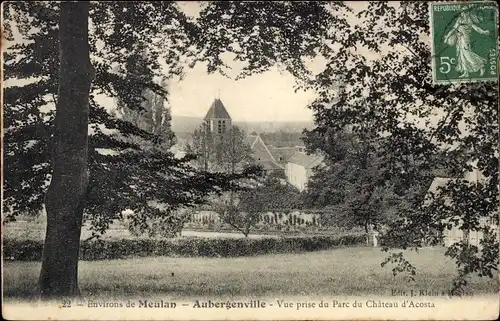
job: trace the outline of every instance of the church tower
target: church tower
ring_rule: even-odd
[[[216,134],[223,134],[231,129],[231,118],[225,107],[220,99],[216,98],[210,107],[206,115],[203,120],[204,125],[206,130]]]

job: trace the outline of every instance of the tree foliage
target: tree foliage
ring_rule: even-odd
[[[251,230],[260,222],[261,215],[269,211],[286,211],[300,208],[301,204],[301,195],[294,187],[282,183],[281,179],[267,176],[250,181],[242,182],[238,191],[227,194],[225,198],[220,198],[212,202],[212,210],[219,214],[221,221],[229,225],[233,228],[241,232],[247,237]]]
[[[167,80],[163,79],[160,83],[162,89],[167,91],[161,94],[155,92],[150,89],[145,89],[142,93],[143,100],[140,110],[132,109],[128,107],[120,100],[117,101],[116,113],[120,113],[123,120],[130,122],[139,128],[145,131],[156,135],[162,147],[167,150],[175,144],[175,135],[171,129],[171,113],[168,104],[167,93],[168,87]],[[140,48],[137,52],[131,55],[127,60],[123,66],[117,65],[114,71],[122,74],[126,77],[138,79],[147,75],[148,63],[148,50],[145,48]]]
[[[137,213],[136,219],[138,226],[144,226],[148,217],[169,217],[176,207],[200,204],[207,193],[218,192],[230,186],[229,176],[199,172],[189,165],[190,158],[176,159],[171,152],[161,146],[162,133],[148,127],[140,126],[110,114],[111,108],[100,97],[117,99],[123,109],[140,112],[144,110],[145,95],[151,93],[166,98],[167,93],[161,82],[181,74],[181,55],[189,55],[190,35],[196,29],[175,3],[118,2],[114,3],[92,2],[90,6],[89,41],[92,64],[95,70],[90,97],[89,132],[89,148],[88,157],[90,177],[84,217],[90,221],[97,236],[105,231],[110,223],[122,210],[129,209]],[[24,80],[21,85],[11,85],[4,88],[5,134],[5,163],[4,208],[11,218],[20,213],[38,213],[43,209],[44,196],[52,171],[50,159],[52,153],[54,109],[57,98],[59,59],[59,44],[58,31],[59,3],[38,2],[22,3],[7,3],[4,7],[4,24],[9,40],[14,40],[12,32],[18,31],[23,40],[15,42],[4,54],[6,81]],[[154,201],[169,205],[160,210],[150,204]],[[138,56],[147,48],[147,55]]]
[[[404,195],[407,205],[399,214],[405,217],[392,226],[387,235],[392,237],[394,246],[418,248],[423,245],[429,230],[443,231],[442,220],[453,213],[463,216],[461,222],[470,222],[464,217],[468,212],[459,213],[473,189],[485,201],[476,203],[473,215],[477,218],[492,218],[497,215],[498,201],[498,96],[494,83],[470,83],[433,85],[431,74],[431,57],[428,2],[369,2],[357,10],[352,10],[348,3],[324,2],[293,4],[281,2],[276,3],[248,2],[240,6],[232,2],[210,4],[200,17],[200,25],[211,31],[203,34],[205,52],[221,54],[225,47],[238,58],[245,53],[257,53],[247,63],[241,75],[264,71],[275,62],[297,77],[299,88],[313,88],[319,97],[309,106],[313,110],[316,127],[312,132],[319,137],[323,150],[334,144],[335,134],[347,128],[355,134],[371,133],[379,144],[376,154],[380,161],[377,170],[383,182],[395,181],[396,195]],[[433,178],[433,170],[437,167],[445,167],[451,176],[460,177],[471,168],[473,162],[486,180],[475,187],[461,188],[461,197],[452,198],[451,210],[433,207],[431,212],[422,207],[425,191]],[[480,249],[466,243],[460,243],[446,254],[456,261],[460,277],[455,285],[463,285],[465,276],[480,271],[479,266],[484,266],[491,271],[479,275],[492,275],[498,263],[498,252],[490,250],[498,246],[498,237],[486,237]],[[315,75],[306,68],[305,60],[318,54],[327,62],[324,69]],[[488,227],[480,225],[478,219],[466,224],[458,223],[460,229],[481,230],[487,233]],[[207,59],[210,65],[225,67],[219,58]],[[218,32],[245,24],[235,32]],[[250,21],[257,21],[268,28],[255,27]],[[449,198],[449,191],[441,193],[440,200]],[[437,241],[442,233],[435,233],[433,237]],[[459,184],[469,186],[467,182],[459,179]],[[273,12],[272,16],[261,12]],[[251,7],[252,13],[245,12]],[[436,200],[437,204],[446,202]]]
[[[337,132],[329,130],[327,135],[319,135],[313,131],[306,131],[305,141],[309,150],[325,154],[325,166],[316,168],[304,196],[306,206],[315,208],[328,209],[322,216],[324,225],[351,227],[362,227],[367,234],[371,229],[380,230],[398,216],[401,210],[409,206],[412,200],[425,194],[428,179],[418,185],[408,186],[406,181],[383,169],[383,159],[379,151],[385,143],[385,137],[379,137],[365,130],[361,133],[351,132],[348,128]],[[424,170],[407,163],[402,171],[406,172]],[[421,178],[427,177],[421,172]]]
[[[428,4],[424,2],[406,2],[402,3],[370,2],[367,7],[356,14],[359,23],[352,27],[344,40],[337,43],[338,49],[323,53],[328,62],[326,68],[311,82],[320,97],[311,105],[317,126],[313,132],[327,141],[331,138],[330,133],[348,127],[359,135],[370,132],[383,139],[377,152],[380,162],[377,170],[386,181],[397,180],[399,184],[397,193],[401,195],[412,195],[412,185],[428,188],[438,153],[446,157],[439,157],[455,177],[461,177],[475,162],[479,171],[487,179],[477,186],[460,179],[457,183],[463,188],[454,187],[443,192],[430,209],[423,208],[423,193],[413,193],[417,197],[408,197],[410,207],[400,213],[403,218],[391,226],[386,236],[393,238],[394,244],[404,247],[421,247],[430,230],[444,231],[443,220],[448,221],[457,215],[462,219],[455,222],[461,230],[486,230],[490,227],[479,224],[481,218],[491,218],[497,215],[498,201],[498,150],[498,96],[493,83],[481,83],[433,85],[430,68],[431,50],[429,43]],[[477,272],[481,275],[492,275],[498,263],[498,252],[490,250],[498,246],[498,238],[486,237],[481,248],[462,242],[448,250],[447,255],[455,259],[461,280],[454,285],[463,285],[464,276]],[[332,88],[334,79],[342,79],[343,90],[337,91]],[[433,237],[437,240],[442,234],[437,232]],[[483,201],[470,203],[471,198]],[[463,207],[474,210],[462,211]],[[455,197],[449,193],[459,193]],[[482,267],[491,272],[486,273]]]

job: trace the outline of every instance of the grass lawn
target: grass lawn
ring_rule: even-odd
[[[186,258],[154,257],[120,260],[94,261],[81,261],[79,269],[79,282],[82,293],[87,299],[141,297],[166,297],[172,299],[250,297],[306,296],[310,297],[371,295],[390,296],[392,290],[426,289],[440,291],[449,289],[454,273],[454,265],[452,261],[444,257],[444,248],[424,249],[417,253],[407,251],[407,257],[418,269],[415,283],[408,283],[402,275],[393,276],[390,265],[382,269],[380,265],[386,255],[378,249],[363,247],[354,247],[307,253],[270,255],[240,258]],[[4,296],[7,300],[34,299],[37,292],[37,280],[40,267],[40,262],[4,262]],[[473,278],[468,289],[475,295],[498,292],[499,280]]]

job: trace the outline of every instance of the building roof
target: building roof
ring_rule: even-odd
[[[225,107],[220,99],[215,99],[211,106],[210,107],[204,119],[205,120],[216,118],[223,119],[231,119],[231,118]]]
[[[287,161],[290,163],[296,164],[302,166],[306,168],[312,168],[322,163],[323,159],[324,158],[318,155],[308,155],[305,153],[301,152],[297,152]]]
[[[251,149],[257,141],[259,137],[259,135],[248,135],[245,139],[247,143],[250,147]]]
[[[283,170],[283,167],[280,166],[276,163],[272,161],[264,160],[266,161],[257,161],[258,164],[262,166],[264,170]]]
[[[435,192],[437,191],[439,187],[446,186],[446,184],[452,180],[452,178],[436,177],[435,177],[429,188],[428,192]]]
[[[262,165],[265,170],[285,169],[279,164],[274,157],[265,143],[259,135],[249,135],[246,137],[246,141],[249,145],[252,151],[253,155],[252,155],[257,164]]]
[[[436,177],[435,177],[430,186],[425,196],[424,200],[424,204],[426,204],[426,205],[430,202],[431,198],[431,193],[435,195],[439,194],[439,187],[443,187],[447,185],[448,183],[449,182],[453,180],[452,178]]]
[[[275,147],[269,146],[268,148],[270,152],[276,161],[285,163],[298,151],[298,147]]]

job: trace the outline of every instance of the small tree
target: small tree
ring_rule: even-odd
[[[220,134],[216,134],[206,130],[202,125],[193,132],[191,143],[186,147],[187,153],[196,155],[195,165],[199,168],[214,172],[235,173],[240,172],[248,165],[252,163],[251,150],[245,139],[246,134],[239,127],[234,126],[227,132]]]
[[[212,203],[212,209],[217,213],[222,221],[240,232],[247,238],[250,232],[250,231],[259,221],[261,211],[256,210],[255,206],[249,206],[249,202],[252,198],[252,191],[247,191],[240,194],[240,198],[238,204],[236,205],[234,200],[228,199],[220,199]]]
[[[138,128],[156,136],[157,140],[160,140],[160,144],[163,149],[167,150],[175,144],[175,135],[171,129],[171,112],[167,103],[168,91],[167,80],[163,79],[160,86],[164,92],[160,94],[148,88],[144,88],[139,94],[138,98],[142,101],[137,108],[131,108],[124,99],[117,98],[117,105],[115,110],[115,114],[120,114],[121,118],[126,121],[131,123]],[[133,53],[127,58],[122,66],[118,66],[114,68],[114,73],[140,81],[144,81],[148,72],[150,61],[149,59],[150,53],[147,47],[143,44],[139,44]]]
[[[141,236],[146,235],[150,237],[160,237],[169,238],[177,236],[181,236],[182,230],[184,226],[190,219],[193,212],[192,208],[176,209],[169,210],[169,212],[176,212],[166,216],[165,215],[164,210],[152,211],[156,214],[155,216],[149,215],[145,215],[139,210],[137,215],[132,211],[124,216],[123,218],[130,232],[134,236]]]

